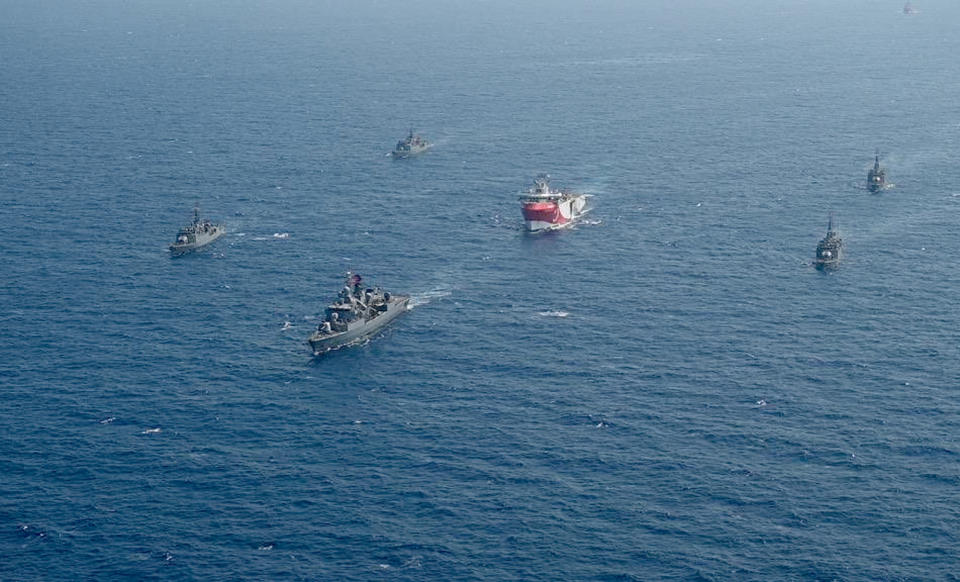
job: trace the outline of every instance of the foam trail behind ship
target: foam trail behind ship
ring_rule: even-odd
[[[448,289],[440,288],[436,288],[432,290],[420,293],[411,294],[411,298],[408,306],[408,310],[411,310],[418,306],[427,304],[437,299],[451,295],[452,291]]]

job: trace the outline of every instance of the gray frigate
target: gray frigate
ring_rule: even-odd
[[[168,247],[175,254],[181,254],[201,248],[213,242],[222,236],[225,232],[225,228],[223,224],[214,224],[209,220],[200,218],[200,213],[199,206],[194,207],[194,218],[193,222],[179,229],[175,242]]]
[[[875,158],[875,165],[868,171],[867,180],[867,187],[872,192],[877,192],[884,189],[886,185],[886,178],[885,169],[880,166],[879,161],[879,151],[877,151]]]
[[[818,268],[832,268],[837,266],[841,258],[843,250],[843,240],[840,236],[838,229],[835,228],[833,215],[831,214],[829,219],[827,232],[824,238],[819,241],[816,250],[816,257],[814,263]]]
[[[407,137],[399,141],[392,152],[392,156],[396,158],[406,158],[423,152],[430,148],[432,144],[418,134],[411,129]]]
[[[347,280],[336,301],[327,307],[322,321],[308,341],[315,356],[343,347],[357,344],[370,337],[408,309],[411,296],[392,294],[379,288],[364,288],[360,275],[348,273]]]

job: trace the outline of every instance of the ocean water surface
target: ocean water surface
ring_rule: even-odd
[[[0,388],[0,580],[957,580],[960,569],[960,336],[957,215],[960,211],[960,4],[947,0],[918,1],[908,17],[898,1],[416,1],[88,0],[83,2],[0,0]],[[368,344],[313,359],[304,342],[348,269],[414,300],[415,307]],[[567,231],[532,237],[522,233],[517,195],[539,171],[552,174],[554,184],[594,194],[590,219]],[[229,233],[203,252],[174,259],[165,250],[196,202]],[[824,274],[810,264],[833,211],[848,246],[840,269]],[[385,155],[412,126],[437,144],[424,156],[396,162]],[[894,186],[874,196],[863,185],[877,147]]]

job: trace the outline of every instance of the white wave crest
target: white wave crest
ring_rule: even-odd
[[[451,295],[452,291],[438,288],[433,290],[421,293],[412,294],[408,305],[408,309],[412,309],[421,305],[427,304],[434,300]]]
[[[551,311],[544,311],[537,313],[540,315],[546,317],[553,317],[564,318],[569,316],[569,312],[560,310],[555,310]]]
[[[281,232],[276,232],[269,236],[255,236],[250,240],[259,241],[277,240],[284,239],[288,239],[290,235],[286,232],[280,233]]]

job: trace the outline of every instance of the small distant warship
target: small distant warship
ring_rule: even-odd
[[[907,15],[917,14],[917,10],[914,7],[911,2],[907,1],[903,8],[903,13]]]
[[[827,232],[824,238],[819,241],[816,250],[816,257],[814,263],[818,268],[829,268],[836,267],[841,258],[843,250],[843,240],[835,228],[833,215],[831,214],[829,219]]]
[[[423,152],[430,148],[431,144],[421,136],[417,134],[411,129],[407,137],[399,141],[392,152],[392,156],[396,158],[406,158]]]
[[[551,189],[549,185],[549,175],[541,174],[536,178],[533,186],[520,197],[526,229],[531,232],[539,232],[567,227],[575,223],[581,216],[587,212],[587,195],[564,191]]]
[[[336,301],[326,308],[325,316],[315,332],[309,337],[308,342],[315,356],[343,347],[356,344],[368,338],[407,310],[410,299],[410,295],[397,295],[386,292],[379,288],[364,288],[360,275],[348,272],[346,282]]]
[[[169,246],[171,252],[175,254],[183,254],[203,247],[215,241],[225,233],[225,227],[221,224],[214,224],[209,220],[200,218],[199,206],[195,206],[193,222],[181,228],[178,232],[175,242]]]
[[[886,178],[885,169],[880,167],[879,160],[879,150],[876,153],[874,166],[868,171],[867,178],[867,187],[870,192],[877,192],[885,188],[886,184]]]

